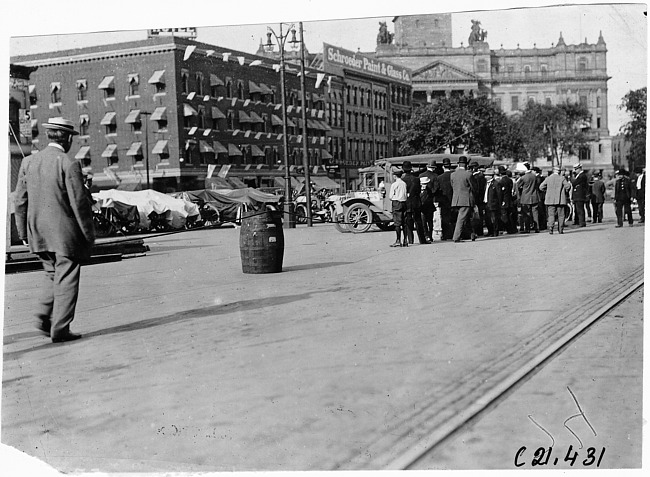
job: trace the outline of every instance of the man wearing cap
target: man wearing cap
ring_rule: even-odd
[[[36,326],[44,334],[51,337],[52,342],[76,341],[81,335],[70,332],[70,324],[73,320],[78,296],[81,262],[89,258],[91,247],[96,238],[92,218],[92,204],[85,187],[80,162],[70,159],[66,153],[70,150],[74,135],[78,134],[71,121],[59,117],[50,119],[45,125],[49,142],[48,146],[24,159],[20,167],[15,194],[15,215],[19,238],[41,259],[45,273],[45,278],[36,315]]]
[[[539,233],[539,215],[538,211],[539,199],[537,177],[531,169],[529,164],[525,162],[526,170],[517,183],[518,190],[520,195],[521,210],[520,223],[520,233],[528,233],[533,228],[535,233]]]
[[[558,230],[559,234],[563,234],[565,223],[565,207],[567,203],[567,195],[571,185],[565,177],[560,174],[560,166],[554,166],[552,170],[552,174],[544,179],[538,188],[545,193],[545,199],[544,203],[547,210],[547,227],[550,235],[554,233],[554,225],[557,215]]]
[[[602,223],[603,215],[603,205],[605,201],[606,187],[602,179],[601,173],[597,171],[593,175],[593,182],[591,186],[591,197],[593,212],[593,223]]]
[[[501,189],[494,177],[495,173],[494,169],[488,168],[485,172],[486,183],[484,195],[482,199],[485,210],[485,220],[488,233],[489,236],[498,237],[499,235],[499,224],[501,213],[501,206],[502,200],[501,193]]]
[[[420,245],[427,243],[424,233],[421,214],[420,193],[420,182],[418,177],[413,174],[412,163],[408,160],[403,163],[402,168],[404,172],[402,180],[407,184],[407,205],[405,225],[409,244],[414,244],[414,229],[416,229]]]
[[[389,192],[389,199],[391,200],[391,204],[395,233],[396,231],[396,242],[391,245],[391,247],[408,247],[408,241],[406,231],[404,228],[404,216],[406,212],[407,189],[407,185],[402,179],[403,171],[399,169],[392,172],[396,180],[391,185]],[[400,240],[403,234],[403,242]]]
[[[635,192],[633,183],[629,179],[629,174],[623,167],[616,172],[615,195],[615,207],[617,219],[617,223],[616,228],[623,227],[624,215],[627,216],[628,220],[629,226],[633,226],[633,219],[631,207],[631,202]]]
[[[472,180],[472,173],[466,170],[467,164],[467,157],[461,156],[458,160],[458,167],[451,175],[451,182],[453,193],[451,206],[456,209],[458,214],[453,235],[453,240],[457,243],[461,241],[462,232],[468,229],[472,210],[475,204]],[[471,240],[474,241],[476,237],[475,233],[471,231]]]
[[[441,238],[443,240],[449,240],[452,238],[455,223],[451,205],[453,194],[453,189],[451,185],[451,178],[452,170],[450,158],[446,157],[442,159],[443,173],[438,178],[440,192],[438,197],[438,201],[440,208],[440,215],[442,231]]]
[[[581,164],[579,163],[574,166],[575,177],[572,180],[572,189],[571,200],[573,201],[575,210],[575,216],[574,223],[581,227],[586,227],[586,217],[585,204],[587,200],[588,182],[587,176],[584,172]]]

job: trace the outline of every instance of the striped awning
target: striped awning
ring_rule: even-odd
[[[241,151],[236,145],[232,144],[228,144],[228,152],[229,156],[241,156],[243,155]]]
[[[75,156],[75,159],[89,159],[90,157],[90,146],[82,146],[79,150]]]
[[[102,157],[107,158],[117,157],[117,145],[115,144],[108,144],[106,148],[102,153]]]
[[[226,119],[226,115],[217,107],[212,105],[211,110],[211,117],[214,119]]]
[[[114,76],[105,76],[98,86],[98,89],[114,89]]]
[[[212,74],[210,74],[210,86],[224,86],[224,82],[216,75]]]
[[[214,153],[215,151],[213,147],[206,141],[204,140],[200,140],[199,143],[199,151],[202,153]]]
[[[157,107],[151,115],[150,120],[154,121],[167,120],[166,111],[166,107],[162,106],[164,107]]]
[[[216,154],[223,153],[228,154],[228,149],[222,145],[219,141],[213,141],[213,148]]]
[[[102,125],[107,125],[116,124],[116,112],[107,112],[103,118],[100,123]]]
[[[142,156],[142,143],[140,142],[136,142],[132,143],[129,149],[126,154],[128,156]]]
[[[261,150],[258,146],[254,145],[251,145],[251,155],[254,157],[265,157],[265,152]]]
[[[168,141],[166,140],[159,140],[155,145],[152,151],[153,154],[168,154]]]
[[[157,70],[159,71],[155,71],[148,81],[149,84],[165,84],[165,77],[164,79],[165,70]]]
[[[125,123],[131,124],[140,122],[140,110],[135,109],[137,110],[131,110],[129,114],[125,120]]]

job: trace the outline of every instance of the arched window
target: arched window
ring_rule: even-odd
[[[244,90],[243,83],[240,81],[238,81],[237,86],[237,95],[238,99],[244,100]]]
[[[232,98],[232,84],[231,80],[227,78],[226,81],[226,97],[228,98]]]

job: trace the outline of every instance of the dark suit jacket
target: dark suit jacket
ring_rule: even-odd
[[[587,175],[583,172],[581,172],[571,181],[572,185],[572,195],[571,197],[573,202],[580,201],[587,201],[588,189],[589,185]]]
[[[521,204],[526,205],[530,205],[539,203],[539,198],[537,177],[533,172],[528,172],[519,179],[518,185],[518,189],[520,193],[520,200]]]
[[[504,175],[500,177],[498,182],[501,189],[502,205],[503,208],[508,208],[512,207],[513,203],[513,186],[514,184],[511,178]]]
[[[431,181],[427,184],[427,188],[435,201],[439,201],[440,190],[440,186],[438,178],[439,176],[435,172],[427,170],[420,174],[419,177],[428,177]]]
[[[406,203],[408,212],[409,211],[415,210],[420,208],[420,185],[419,178],[415,176],[411,173],[405,173],[401,179],[406,183],[407,187],[407,199]]]
[[[90,249],[95,239],[95,233],[92,218],[92,205],[85,187],[79,161],[72,160],[61,150],[53,146],[48,146],[41,151],[27,157],[21,162],[15,193],[15,215],[18,235],[21,240],[28,240],[31,253],[51,252],[78,259],[89,258]]]
[[[644,200],[645,196],[645,173],[643,173],[643,176],[641,182],[641,186],[640,188],[636,188],[636,180],[634,185],[636,189],[636,195],[637,201],[642,200]]]
[[[616,180],[615,187],[615,202],[629,202],[635,195],[635,188],[629,178],[624,176]]]
[[[451,184],[453,191],[451,206],[454,207],[472,207],[475,205],[473,185],[472,184],[472,173],[464,169],[458,168],[450,175]]]
[[[440,189],[440,193],[439,198],[441,205],[450,205],[453,195],[453,189],[451,185],[451,171],[444,171],[438,178]]]
[[[502,190],[498,181],[494,180],[493,181],[486,183],[487,197],[487,202],[485,202],[486,208],[491,211],[499,211],[501,207],[502,199]]]
[[[592,185],[591,191],[592,193],[592,200],[596,203],[604,203],[605,201],[606,186],[605,186],[604,182],[597,178]]]
[[[485,193],[486,186],[487,180],[485,176],[480,172],[476,172],[478,173],[473,173],[473,185],[474,189],[475,201],[478,204],[482,204]]]

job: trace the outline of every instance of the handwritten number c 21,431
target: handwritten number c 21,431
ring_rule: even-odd
[[[581,462],[579,459],[579,454],[577,450],[574,450],[571,444],[561,461],[559,456],[552,459],[553,447],[546,448],[542,447],[536,449],[530,462],[530,466],[534,467],[551,465],[556,466],[561,462],[566,462],[572,467],[577,464],[586,467],[592,466],[595,462],[596,467],[600,467],[606,448],[603,447],[597,457],[597,449],[593,447],[586,448],[586,456]],[[527,448],[522,445],[518,450],[515,456],[514,463],[515,467],[521,467],[526,465],[525,454]]]

